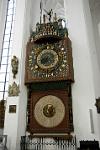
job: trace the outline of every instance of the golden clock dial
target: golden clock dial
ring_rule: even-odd
[[[28,53],[28,62],[27,60],[28,69],[29,79],[31,76],[31,79],[36,81],[36,82],[41,80],[42,81],[50,80],[50,81],[54,79],[55,80],[54,78],[65,79],[66,79],[67,75],[69,78],[69,66],[67,58],[68,58],[67,50],[64,46],[63,44],[62,47],[60,43],[54,43],[52,44],[47,44],[35,45],[31,47]]]
[[[58,54],[53,50],[48,49],[50,50],[48,50],[46,49],[42,51],[37,57],[37,63],[40,68],[45,69],[51,69],[55,67],[57,65],[58,61]]]
[[[39,125],[40,125],[47,128],[52,128],[57,126],[63,121],[65,114],[65,107],[61,99],[55,96],[51,95],[46,95],[48,96],[45,96],[39,99],[37,103],[35,105],[34,112],[34,116]]]

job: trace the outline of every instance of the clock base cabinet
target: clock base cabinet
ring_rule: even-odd
[[[34,136],[55,136],[65,136],[69,134],[73,131],[73,125],[72,108],[72,104],[71,97],[68,96],[68,91],[66,90],[64,90],[60,89],[62,90],[57,90],[41,91],[33,91],[31,94],[30,98],[28,111],[29,115],[28,126],[28,132],[29,132]]]

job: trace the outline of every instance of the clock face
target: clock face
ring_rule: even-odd
[[[48,96],[45,96],[39,99],[35,106],[34,111],[34,116],[35,118],[38,123],[39,124],[44,127],[48,128],[52,128],[57,126],[61,123],[64,118],[65,114],[65,107],[61,99],[56,96],[50,95],[46,95]]]
[[[43,50],[37,57],[37,62],[38,66],[42,69],[52,69],[57,65],[59,58],[58,59],[58,54],[53,50]]]
[[[56,77],[60,78],[65,79],[68,75],[69,68],[67,60],[67,52],[63,45],[62,46],[58,43],[52,43],[54,44],[49,44],[39,45],[39,46],[35,44],[31,47],[28,53],[28,69],[29,73],[28,73],[35,82],[45,80],[50,80],[50,81],[54,79],[54,80],[58,78]]]
[[[29,42],[27,46],[26,62],[26,66],[25,71],[26,69],[25,79],[25,83],[38,82],[56,81],[57,80],[66,80],[73,81],[73,73],[72,56],[71,51],[70,44],[68,44],[68,41],[64,39],[64,40],[59,41],[54,43],[43,43],[39,44],[37,43],[33,43]]]

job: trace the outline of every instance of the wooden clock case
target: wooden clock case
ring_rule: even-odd
[[[34,136],[53,136],[51,137],[58,136],[64,136],[73,132],[73,125],[72,104],[71,85],[74,81],[73,64],[71,42],[67,34],[67,28],[66,30],[60,27],[59,26],[58,22],[54,22],[54,23],[49,22],[49,23],[40,24],[38,29],[34,32],[33,32],[27,45],[26,52],[25,74],[25,85],[27,86],[28,90],[28,105],[27,110],[28,114],[27,131]],[[35,117],[34,112],[36,105],[42,97],[49,96],[47,95],[51,95],[56,97],[61,100],[62,104],[63,104],[65,109],[65,113],[63,118],[61,122],[57,125],[53,127],[46,127],[38,123],[38,122]],[[49,51],[56,51],[54,52],[58,57],[59,59],[55,66],[51,67],[48,65],[46,69],[42,68],[39,65],[36,60],[39,56],[42,51],[47,51],[51,52]],[[52,118],[47,118],[49,121],[53,118],[51,117]],[[58,46],[56,48],[56,42]],[[42,47],[43,44],[44,48],[40,48]],[[42,63],[42,60],[38,60],[41,61]],[[47,66],[46,62],[45,63]]]

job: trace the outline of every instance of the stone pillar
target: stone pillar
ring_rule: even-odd
[[[31,2],[33,1],[28,2],[28,0],[17,0],[16,3],[16,12],[15,21],[14,38],[12,54],[12,58],[15,55],[18,59],[19,63],[18,70],[18,72],[15,79],[13,78],[12,69],[11,67],[10,75],[10,79],[9,84],[12,85],[15,81],[18,86],[19,84],[19,88],[20,92],[18,96],[9,96],[7,100],[6,110],[5,115],[4,134],[7,134],[7,146],[9,150],[20,150],[20,138],[25,135],[26,127],[26,118],[27,100],[27,92],[26,88],[24,84],[25,63],[25,52],[26,44],[30,35],[30,19],[31,19],[30,15],[31,7]],[[9,113],[10,104],[11,105],[16,105],[16,113]]]
[[[14,55],[18,58],[19,64],[18,68],[18,72],[15,79],[13,78],[12,69],[11,67],[10,75],[9,84],[12,85],[14,81],[19,87],[20,92],[18,96],[8,96],[7,102],[5,115],[4,134],[7,134],[8,136],[7,142],[7,146],[9,150],[20,150],[20,140],[22,135],[23,137],[26,133],[26,124],[27,118],[26,120],[27,108],[27,90],[25,85],[24,84],[25,69],[26,45],[29,39],[31,32],[33,24],[34,21],[35,23],[37,18],[39,18],[39,13],[41,12],[36,13],[37,7],[39,8],[39,6],[40,0],[37,1],[33,0],[17,0],[16,3],[16,9],[15,22],[14,37],[13,42],[12,59]],[[15,105],[16,107],[16,113],[9,113],[10,104],[11,105]],[[36,16],[36,18],[35,19],[35,14]]]
[[[97,5],[90,6],[92,7],[91,10],[92,19],[93,23],[94,33],[96,48],[97,55],[99,66],[99,71],[100,69],[100,24],[99,26],[100,20],[100,15],[99,17],[100,13],[100,0],[99,3],[95,4]],[[91,4],[91,1],[90,2]]]
[[[78,141],[81,140],[92,140],[94,139],[99,140],[99,131],[98,124],[97,113],[95,105],[95,99],[97,94],[100,93],[100,84],[99,85],[97,81],[100,83],[100,73],[98,67],[97,59],[95,49],[95,42],[93,36],[93,31],[91,17],[89,5],[89,2],[86,0],[75,0],[77,1],[69,0],[65,0],[64,3],[66,11],[66,15],[68,18],[68,28],[69,36],[72,42],[73,55],[73,59],[74,71],[75,82],[72,87],[73,105],[73,110],[74,128],[74,132]],[[91,120],[89,112],[90,108],[92,111],[92,120],[93,118],[92,124],[93,122],[92,127],[94,127],[94,132],[91,128]],[[94,71],[96,71],[95,75]]]
[[[95,99],[99,97],[100,97],[100,71],[100,46],[98,46],[99,41],[100,37],[97,41],[97,37],[96,34],[98,33],[95,33],[95,27],[92,25],[94,25],[93,21],[95,20],[93,20],[92,11],[91,13],[89,7],[89,3],[85,0],[83,4],[84,4],[85,16],[85,20],[87,23],[87,29],[88,35],[87,35],[89,40],[87,41],[89,41],[90,49],[91,60],[93,73],[94,87],[95,95]],[[95,117],[97,120],[97,131],[95,128],[95,134],[98,135],[99,139],[100,142],[100,114],[97,114],[97,109],[95,114],[94,112]],[[95,9],[97,9],[97,12],[99,10],[98,14],[99,14],[100,10],[99,7],[100,9],[100,3],[99,1],[95,1],[94,3],[95,5]],[[98,22],[100,19],[98,15],[96,15],[95,17],[97,17]],[[87,16],[86,10],[88,10],[89,12]],[[97,20],[95,23],[97,24]],[[90,2],[91,4],[91,1]]]

